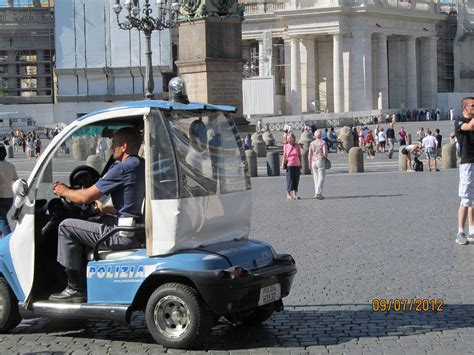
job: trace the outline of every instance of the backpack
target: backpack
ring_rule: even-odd
[[[413,166],[413,170],[418,171],[423,171],[423,162],[421,162],[416,156],[414,159]]]

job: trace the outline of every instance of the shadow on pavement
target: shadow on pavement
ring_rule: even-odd
[[[324,305],[290,306],[284,311],[276,314],[262,325],[253,327],[235,327],[223,321],[214,328],[212,334],[204,340],[203,348],[207,350],[228,350],[276,347],[280,348],[303,347],[318,345],[334,345],[365,337],[377,337],[396,336],[400,337],[424,334],[432,332],[474,327],[474,304],[445,304],[442,312],[375,312],[367,305],[349,304],[351,305]],[[142,314],[136,314],[132,319],[132,325],[129,326],[109,321],[64,322],[41,320],[26,321],[13,331],[17,334],[37,334],[41,333],[59,338],[64,337],[64,341],[71,338],[105,339],[111,341],[155,344],[148,332]]]

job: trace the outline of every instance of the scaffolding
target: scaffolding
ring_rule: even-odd
[[[54,0],[0,0],[0,103],[52,103],[54,99],[53,69],[54,61]]]
[[[437,46],[438,78],[438,92],[453,92],[454,88],[454,67],[453,44],[457,29],[457,17],[455,11],[450,11],[447,15],[446,19],[437,24],[436,31],[437,29],[438,42]]]

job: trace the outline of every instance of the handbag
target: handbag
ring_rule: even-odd
[[[327,158],[324,158],[325,168],[326,170],[331,169],[332,163],[331,165],[331,161]]]

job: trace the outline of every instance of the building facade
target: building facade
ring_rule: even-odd
[[[88,112],[113,106],[121,102],[143,99],[145,91],[145,37],[135,29],[126,31],[119,29],[116,15],[111,7],[116,3],[112,0],[63,0],[54,2],[50,0],[0,0],[0,85],[0,112],[20,112],[33,118],[39,126],[53,125],[57,122],[69,123],[80,115]],[[173,65],[171,37],[170,30],[159,31],[152,34],[152,57],[156,98],[162,97],[164,81],[163,76],[172,71]],[[119,20],[124,22],[126,10],[122,10]],[[152,7],[157,13],[154,1]]]
[[[0,1],[0,104],[45,104],[52,103],[54,98],[53,63],[54,51],[54,18],[52,1],[12,1]]]
[[[275,77],[276,94],[281,96],[281,113],[294,115],[306,112],[339,112],[396,109],[408,109],[437,106],[438,81],[437,66],[437,38],[436,24],[447,16],[440,13],[437,1],[368,0],[288,0],[284,2],[246,3],[245,18],[243,27],[244,59],[250,62],[257,55],[259,63],[269,62],[267,56],[271,56],[272,73]],[[272,40],[271,51],[262,44],[270,31]]]
[[[57,98],[58,102],[76,102],[117,101],[144,98],[145,54],[145,44],[144,35],[135,29],[125,31],[120,29],[117,23],[117,18],[112,8],[115,1],[111,0],[64,0],[57,2],[55,7],[56,21],[55,25],[57,53],[56,62],[56,72],[58,83],[58,91]],[[156,97],[160,96],[163,90],[162,72],[168,72],[172,70],[171,38],[169,30],[155,32],[152,37],[154,76]],[[125,8],[120,15],[120,20],[125,21]]]

